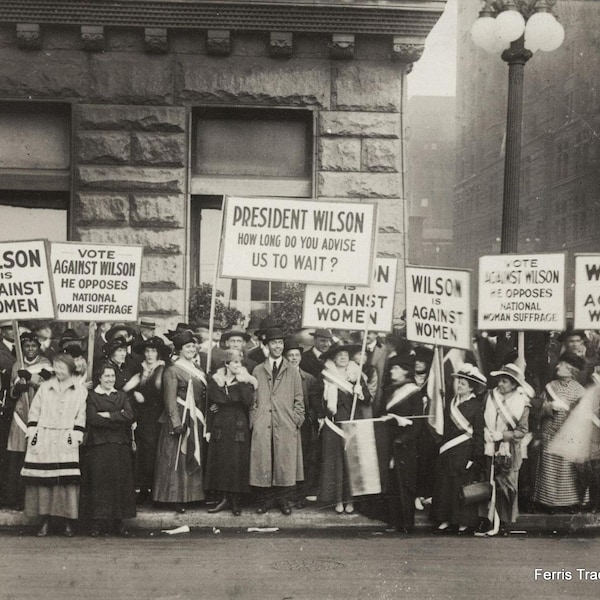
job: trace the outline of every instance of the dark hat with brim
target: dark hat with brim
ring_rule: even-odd
[[[272,340],[279,339],[285,340],[286,337],[284,331],[279,327],[272,327],[265,330],[262,335],[262,340],[266,343]]]
[[[406,353],[402,353],[394,356],[389,359],[387,363],[388,370],[391,370],[392,367],[397,366],[410,373],[414,372],[416,358],[414,354]]]
[[[317,329],[309,334],[314,337],[319,337],[329,339],[334,339],[333,332],[329,329]]]
[[[585,368],[585,359],[582,357],[577,355],[572,352],[563,352],[559,357],[559,362],[564,362],[572,366],[580,371]]]
[[[143,319],[144,320],[140,320],[139,325],[140,328],[155,329],[156,327],[156,323],[154,322],[149,320]]]
[[[165,337],[171,341],[173,341],[173,338],[178,334],[182,332],[187,330],[191,330],[190,326],[189,324],[180,322],[180,324],[179,322],[174,330],[168,330],[164,335]]]
[[[84,350],[79,344],[67,343],[60,351],[61,353],[69,355],[74,358],[80,357],[84,355]]]
[[[266,317],[260,321],[259,327],[254,331],[254,335],[255,335],[261,339],[263,339],[264,335],[267,330],[277,328],[281,328],[282,324],[270,317]]]
[[[110,329],[106,332],[105,337],[108,342],[115,338],[116,334],[120,331],[127,331],[128,335],[132,337],[136,336],[138,332],[134,327],[123,324],[115,325]]]
[[[196,344],[196,339],[193,334],[191,330],[186,330],[176,334],[172,339],[174,346],[176,350],[180,350],[183,346],[189,343],[192,343]]]
[[[58,343],[59,348],[63,348],[67,344],[72,344],[83,343],[86,338],[78,335],[74,329],[69,328],[64,331],[59,340]]]
[[[152,338],[135,343],[132,347],[133,352],[142,356],[147,348],[153,348],[157,350],[159,356],[163,361],[169,358],[171,351],[169,347],[165,344],[161,338],[157,336],[150,337]]]
[[[481,373],[477,367],[469,363],[465,363],[459,367],[456,372],[452,373],[452,377],[457,378],[461,378],[469,381],[477,385],[484,386],[487,384],[487,380],[485,376]]]
[[[361,350],[362,346],[359,344],[339,344],[331,347],[325,352],[321,354],[320,359],[324,361],[329,360],[333,360],[338,353],[342,352],[347,352],[350,358],[355,354]]]
[[[293,337],[285,340],[284,347],[284,354],[291,350],[299,350],[301,353],[305,351],[302,345],[300,345],[300,339]]]
[[[115,351],[120,348],[126,348],[130,345],[125,339],[119,336],[107,342],[102,348],[102,353],[109,359]]]
[[[246,343],[252,338],[249,334],[244,331],[238,330],[231,330],[224,333],[221,338],[224,341],[226,341],[232,337],[241,337]]]
[[[414,350],[415,361],[424,362],[428,364],[432,363],[434,353],[433,349],[427,347],[422,345],[417,345]]]

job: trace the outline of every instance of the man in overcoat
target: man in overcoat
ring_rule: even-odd
[[[298,370],[292,367],[283,356],[284,346],[284,334],[280,328],[268,328],[264,334],[264,341],[269,351],[269,357],[255,368],[253,374],[258,383],[251,415],[252,435],[250,465],[250,484],[259,490],[259,506],[257,510],[259,514],[267,512],[271,506],[277,504],[285,516],[291,514],[291,500],[296,482],[304,480],[300,429],[304,421],[305,413],[302,383]]]
[[[321,360],[321,355],[330,349],[334,341],[332,331],[328,329],[318,329],[310,334],[314,339],[314,345],[303,353],[300,364],[300,368],[318,379],[324,367],[324,361]]]

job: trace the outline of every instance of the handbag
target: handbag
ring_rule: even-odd
[[[463,485],[460,492],[460,499],[463,504],[467,506],[487,502],[491,499],[492,491],[492,484],[488,481],[479,481]]]

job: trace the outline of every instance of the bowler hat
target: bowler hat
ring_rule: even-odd
[[[259,328],[254,331],[254,334],[260,339],[264,341],[263,337],[266,330],[276,328],[281,328],[282,324],[278,322],[271,317],[266,317],[260,321]]]
[[[309,334],[314,337],[319,337],[329,339],[333,339],[334,337],[332,331],[329,329],[317,329],[313,332]]]
[[[223,341],[227,341],[229,338],[234,337],[239,337],[243,338],[246,343],[250,340],[251,336],[247,333],[243,331],[239,330],[231,330],[224,333],[223,334],[221,338]]]
[[[180,350],[185,345],[189,343],[196,343],[196,340],[193,334],[190,330],[185,330],[178,333],[172,339],[174,346],[176,350]]]
[[[285,335],[283,331],[280,327],[271,327],[263,331],[262,338],[265,343],[276,339],[280,339],[285,340]]]
[[[291,350],[298,350],[302,353],[304,350],[303,346],[301,346],[297,337],[286,338],[284,345],[284,354]]]

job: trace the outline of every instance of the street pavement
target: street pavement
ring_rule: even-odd
[[[9,528],[0,533],[1,600],[41,599],[118,600],[277,599],[281,600],[328,599],[437,599],[478,600],[490,598],[539,600],[600,597],[600,582],[589,574],[600,575],[600,539],[590,535],[570,536],[515,535],[492,539],[441,537],[423,533],[404,535],[361,529],[311,530],[291,529],[268,533],[249,533],[243,529],[227,529],[215,534],[211,528],[192,528],[190,533],[170,536],[157,530],[138,530],[129,538],[78,536],[70,539],[57,535],[41,539],[31,535],[18,535],[18,528]],[[544,571],[556,573],[553,580],[544,580]]]

